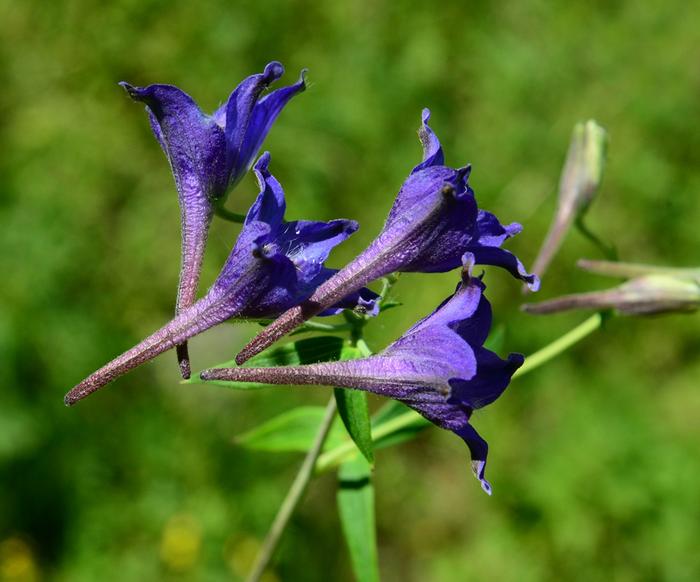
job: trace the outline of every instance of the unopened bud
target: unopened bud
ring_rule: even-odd
[[[571,214],[574,218],[586,210],[594,198],[601,181],[605,162],[605,156],[607,137],[606,131],[592,119],[584,123],[580,123],[575,126],[559,186],[559,214]]]
[[[558,250],[574,220],[583,215],[594,199],[601,181],[604,167],[607,138],[607,132],[592,119],[584,123],[578,123],[574,129],[559,184],[558,202],[555,216],[548,233],[535,261],[532,272],[541,278]]]
[[[697,281],[682,279],[666,275],[647,275],[630,280],[619,287],[621,300],[615,307],[619,312],[625,315],[645,315],[675,312],[691,312],[697,310],[700,305],[700,286]]]
[[[549,314],[574,309],[614,309],[622,315],[649,315],[676,312],[691,312],[700,308],[700,280],[660,274],[651,274],[634,278],[614,288],[602,291],[569,295],[534,304],[523,305],[523,311],[536,314]]]

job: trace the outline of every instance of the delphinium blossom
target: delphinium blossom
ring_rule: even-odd
[[[292,97],[305,89],[303,74],[297,83],[274,91],[261,97],[264,90],[283,75],[284,69],[279,62],[270,62],[262,73],[249,76],[232,92],[227,102],[210,115],[204,114],[192,98],[174,85],[155,84],[144,87],[135,87],[125,82],[121,83],[132,99],[145,103],[153,131],[169,161],[178,191],[181,211],[182,243],[181,267],[176,304],[176,314],[189,307],[195,302],[209,229],[216,208],[223,204],[229,191],[249,170],[277,116]],[[186,343],[177,349],[183,377],[190,377]]]
[[[311,317],[321,312],[341,298],[374,280],[392,272],[445,272],[458,267],[464,252],[471,253],[477,264],[501,266],[535,290],[538,285],[538,278],[527,273],[521,262],[512,253],[500,248],[502,242],[521,231],[521,226],[515,223],[503,226],[494,215],[478,208],[473,191],[468,184],[470,166],[456,169],[444,165],[444,156],[439,140],[428,124],[430,112],[424,109],[419,135],[423,148],[423,160],[413,170],[401,188],[381,232],[373,242],[352,261],[315,291],[308,300],[286,312],[251,341],[235,359],[240,364],[261,351]]]
[[[205,296],[183,311],[162,328],[82,381],[65,396],[65,403],[70,405],[101,388],[123,374],[200,333],[230,318],[269,319],[307,298],[318,285],[333,275],[335,271],[325,267],[324,263],[332,249],[356,231],[359,226],[354,221],[342,219],[327,222],[305,221],[284,222],[285,204],[284,193],[281,186],[268,170],[270,156],[265,152],[254,168],[261,191],[248,213],[237,241],[218,277]],[[364,313],[376,313],[376,294],[366,289],[360,289],[339,299],[323,314],[334,314],[345,308],[361,307]]]
[[[492,488],[484,476],[488,445],[470,423],[472,413],[497,399],[509,384],[511,377],[524,360],[520,354],[510,354],[505,361],[483,346],[491,327],[492,315],[490,305],[483,293],[485,287],[480,279],[472,276],[471,269],[475,259],[473,253],[465,253],[461,282],[452,296],[447,299],[432,313],[409,329],[404,335],[378,354],[361,359],[281,367],[259,368],[223,368],[207,370],[200,374],[203,380],[248,381],[276,384],[337,386],[363,390],[401,401],[435,424],[460,436],[470,448],[473,470],[485,491],[490,494]]]

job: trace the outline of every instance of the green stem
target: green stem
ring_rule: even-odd
[[[318,459],[336,414],[336,403],[334,395],[328,402],[324,416],[313,443],[306,456],[299,471],[278,512],[257,556],[252,570],[245,582],[258,582],[261,578],[271,559],[282,535],[306,488],[314,472],[314,467]]]
[[[314,332],[333,333],[353,330],[354,326],[348,323],[342,324],[329,324],[313,321],[307,321],[300,326],[293,332],[289,335],[296,335],[307,332]]]
[[[245,222],[246,216],[242,214],[235,213],[218,204],[216,204],[214,209],[215,215],[225,220],[238,224],[242,224]]]
[[[527,358],[523,366],[517,370],[513,376],[514,379],[528,373],[541,366],[600,328],[604,319],[602,314],[596,313],[577,327]],[[424,421],[423,417],[413,411],[408,411],[380,425],[372,430],[372,438],[375,443],[380,439],[412,425],[418,421]],[[355,454],[356,450],[356,445],[352,441],[344,443],[320,456],[315,467],[317,473],[323,472],[336,466]]]
[[[360,337],[355,340],[355,345],[358,349],[363,357],[367,357],[371,356],[373,352],[371,350],[365,341],[363,337]]]
[[[524,364],[512,375],[513,380],[537,368],[566,350],[589,335],[594,331],[601,327],[603,320],[603,315],[597,312],[578,326],[548,345],[527,357]]]
[[[575,223],[576,227],[582,235],[598,248],[606,259],[610,261],[616,261],[618,258],[618,254],[616,249],[614,246],[606,244],[603,240],[590,230],[584,221],[583,217],[578,217]]]

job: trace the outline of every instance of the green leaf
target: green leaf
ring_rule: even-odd
[[[293,409],[271,419],[236,438],[236,443],[249,449],[278,452],[306,452],[311,446],[316,436],[325,413],[324,407],[310,406],[304,406]],[[325,448],[332,448],[343,442],[345,436],[344,431],[340,424],[336,422],[332,427],[325,444]]]
[[[323,336],[300,340],[266,351],[248,360],[247,367],[261,367],[295,365],[306,364],[340,359],[344,342],[343,338],[335,336]]]
[[[391,446],[413,439],[421,432],[432,424],[426,419],[417,415],[414,421],[410,424],[388,434],[378,437],[373,443],[375,449]],[[395,418],[404,414],[412,412],[410,408],[404,404],[398,401],[392,400],[378,410],[372,419],[372,427],[375,431],[380,427]]]
[[[339,414],[348,433],[362,454],[370,464],[374,464],[373,444],[371,433],[371,424],[368,406],[367,393],[358,390],[335,388],[334,391]]]
[[[358,390],[335,388],[334,392],[339,414],[349,435],[360,451],[370,464],[374,463],[373,445],[371,433],[371,424],[369,412],[367,393]],[[346,345],[341,352],[341,360],[355,359],[364,356],[362,347]]]
[[[344,339],[336,336],[323,336],[304,339],[267,350],[249,360],[245,366],[250,367],[268,367],[306,364],[340,359],[344,348]],[[229,381],[207,381],[208,384],[213,384],[239,390],[247,390],[269,388],[269,384],[253,382],[230,382]],[[225,367],[238,367],[234,359],[214,366],[218,368]],[[197,373],[187,383],[202,383]]]
[[[408,407],[397,401],[390,401],[377,412],[373,418],[372,425],[373,442],[375,450],[403,442],[413,438],[427,427],[432,426],[430,422]],[[350,439],[345,439],[340,445],[324,452],[318,460],[315,470],[322,472],[337,466],[358,456],[357,446]]]
[[[379,582],[378,554],[377,550],[374,505],[374,490],[371,480],[371,467],[364,458],[358,457],[341,465],[339,472],[339,486],[337,497],[339,511],[342,528],[349,552],[353,569],[357,582]]]

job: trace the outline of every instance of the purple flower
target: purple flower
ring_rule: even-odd
[[[285,222],[283,218],[285,210],[284,194],[279,182],[268,172],[269,154],[265,153],[256,164],[255,171],[261,191],[248,213],[241,233],[220,274],[205,296],[179,314],[162,328],[81,382],[66,395],[65,403],[71,405],[130,370],[202,332],[230,318],[271,318],[306,299],[320,283],[332,276],[336,272],[322,265],[332,249],[358,229],[357,222],[341,219],[328,222],[302,221]],[[325,313],[334,313],[343,308],[352,308],[360,304],[366,311],[374,311],[377,295],[366,289],[359,289],[330,307]]]
[[[470,449],[473,469],[485,492],[490,493],[491,487],[484,477],[488,446],[469,422],[473,411],[487,405],[499,397],[508,385],[515,370],[522,365],[524,357],[513,353],[505,361],[482,346],[489,333],[492,318],[490,305],[483,294],[484,286],[479,279],[471,277],[470,271],[475,257],[468,252],[464,256],[463,281],[452,296],[446,300],[431,314],[419,322],[379,354],[362,359],[295,366],[266,368],[227,368],[207,370],[200,375],[204,380],[249,381],[277,384],[329,385],[364,390],[401,401],[438,426],[452,431],[463,439]]]
[[[226,103],[211,115],[204,114],[190,96],[174,86],[158,84],[145,87],[134,87],[125,82],[121,83],[133,100],[145,102],[153,131],[170,163],[179,195],[182,230],[182,253],[180,277],[176,306],[176,314],[195,302],[210,223],[217,205],[222,205],[228,192],[248,171],[274,121],[288,101],[306,88],[303,75],[296,84],[276,90],[261,98],[262,92],[285,72],[280,62],[270,62],[262,73],[250,76],[235,89]],[[179,351],[183,376],[189,377],[189,364],[185,345]]]
[[[254,338],[237,356],[236,361],[241,364],[305,321],[323,310],[351,292],[382,276],[395,271],[408,272],[444,272],[459,267],[463,253],[471,253],[478,264],[502,266],[516,277],[527,282],[533,290],[537,289],[538,281],[536,277],[527,273],[523,265],[514,255],[500,247],[503,242],[521,230],[520,224],[501,225],[494,215],[478,208],[473,192],[467,182],[470,172],[470,165],[457,170],[443,165],[444,157],[440,143],[428,124],[430,112],[424,109],[419,134],[423,147],[423,161],[415,167],[399,192],[381,233],[362,253],[314,292],[308,300],[286,312]]]

